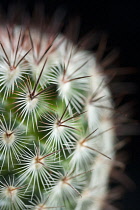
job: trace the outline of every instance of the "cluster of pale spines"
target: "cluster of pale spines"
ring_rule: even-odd
[[[1,48],[0,53],[0,83],[2,103],[2,107],[10,113],[8,117],[1,113],[0,132],[1,174],[8,175],[15,174],[21,187],[18,187],[12,183],[3,180],[1,188],[2,202],[2,209],[11,208],[17,208],[21,209],[25,208],[43,210],[51,207],[82,210],[86,204],[86,208],[98,210],[102,208],[104,198],[107,191],[107,186],[109,174],[111,166],[110,160],[113,156],[113,135],[111,115],[112,115],[109,89],[106,86],[106,78],[96,62],[96,56],[92,56],[89,52],[80,50],[62,35],[42,33],[32,28],[28,29],[19,27],[0,27],[0,33]],[[40,198],[45,197],[44,192],[49,192],[48,205],[37,198],[35,203],[32,201],[37,193]],[[29,193],[31,205],[22,202]],[[21,198],[18,193],[21,188],[23,193]],[[14,207],[10,207],[10,202],[13,202]],[[7,165],[7,173],[4,172]]]

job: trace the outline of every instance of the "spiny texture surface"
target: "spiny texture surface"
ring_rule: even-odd
[[[38,30],[33,27],[27,28],[23,26],[0,26],[0,98],[1,96],[0,112],[0,209],[5,210],[31,209],[34,210],[60,209],[73,210],[99,210],[103,209],[104,202],[108,189],[108,183],[109,175],[114,155],[114,134],[112,118],[113,110],[110,91],[107,86],[108,79],[97,60],[96,52],[94,55],[87,51],[82,49],[71,42],[68,38],[61,34],[49,33]]]

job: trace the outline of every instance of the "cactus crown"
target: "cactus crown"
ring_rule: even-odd
[[[1,99],[0,128],[0,208],[4,210],[8,209],[15,210],[21,209],[44,210],[53,208],[60,209],[69,209],[82,210],[86,208],[98,210],[102,208],[105,197],[108,190],[107,186],[111,164],[114,154],[114,135],[112,117],[113,109],[110,92],[107,86],[108,79],[100,65],[97,61],[96,52],[94,55],[90,52],[82,49],[74,44],[65,35],[41,31],[32,27],[28,28],[16,25],[11,27],[0,26],[0,95]]]

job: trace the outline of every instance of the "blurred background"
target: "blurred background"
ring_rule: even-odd
[[[132,115],[133,119],[136,123],[132,130],[131,140],[127,146],[125,146],[124,150],[129,157],[127,161],[126,169],[126,173],[135,183],[136,189],[132,191],[127,191],[125,195],[119,202],[119,206],[121,206],[121,209],[128,210],[140,210],[139,204],[140,192],[139,193],[140,175],[140,170],[139,166],[140,160],[140,127],[138,126],[140,118],[140,86],[139,88],[140,80],[140,15],[139,11],[140,11],[139,1],[118,1],[93,0],[91,1],[86,0],[84,1],[76,0],[70,1],[62,0],[34,1],[36,0],[22,1],[14,1],[0,0],[0,18],[3,12],[9,12],[11,7],[14,3],[22,5],[23,9],[32,15],[35,3],[42,3],[46,15],[51,14],[59,7],[60,7],[66,11],[67,15],[71,16],[75,15],[79,15],[81,22],[80,30],[81,34],[85,34],[89,32],[93,29],[106,32],[108,34],[108,38],[110,47],[118,49],[119,53],[119,60],[120,66],[125,67],[133,67],[136,69],[136,73],[125,77],[124,80],[126,82],[132,82],[135,87],[135,91],[126,98],[124,102],[134,101],[134,105],[132,109]]]

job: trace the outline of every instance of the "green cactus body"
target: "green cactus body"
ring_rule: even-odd
[[[80,49],[62,34],[58,35],[42,32],[32,27],[29,30],[24,27],[18,26],[8,27],[0,26],[0,39],[1,43],[0,54],[0,94],[1,98],[0,127],[0,209],[5,210],[29,209],[36,210],[59,209],[74,210],[102,210],[108,191],[108,181],[114,155],[114,140],[115,138],[112,119],[113,109],[110,92],[107,86],[108,79],[101,67],[96,60],[96,54]]]

